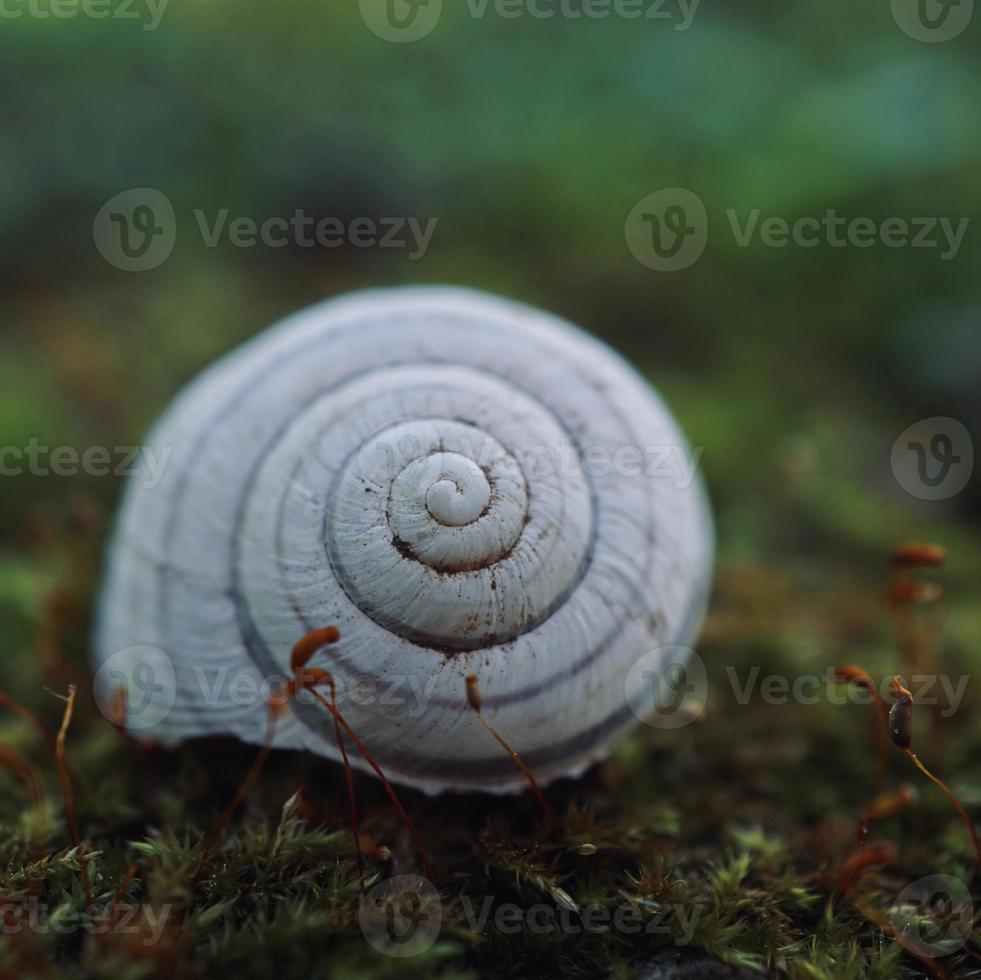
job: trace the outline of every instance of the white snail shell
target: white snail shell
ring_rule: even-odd
[[[390,779],[434,793],[448,789],[517,790],[525,779],[467,706],[465,677],[478,675],[485,717],[506,737],[541,782],[582,771],[637,721],[629,671],[648,650],[695,642],[710,581],[712,532],[702,486],[682,473],[686,443],[666,408],[646,383],[611,349],[556,317],[481,293],[453,288],[403,288],[351,294],[293,315],[213,365],[180,395],[152,433],[143,455],[167,463],[156,483],[145,470],[128,487],[109,557],[97,631],[97,664],[97,695],[108,699],[111,677],[131,678],[148,649],[173,672],[128,694],[127,725],[165,744],[222,732],[260,743],[268,730],[263,682],[289,676],[290,648],[308,630],[336,624],[342,639],[310,662],[334,675],[339,708]],[[275,728],[274,744],[339,758],[332,721],[321,705],[299,703]],[[154,720],[150,730],[134,714],[148,705]],[[351,763],[367,768],[354,749]]]

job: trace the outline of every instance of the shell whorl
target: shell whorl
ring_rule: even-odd
[[[642,654],[659,645],[692,642],[704,607],[711,553],[710,525],[700,484],[683,480],[675,456],[657,476],[615,465],[618,452],[686,446],[667,410],[640,378],[604,346],[553,317],[478,293],[451,289],[401,289],[351,295],[293,316],[211,368],[180,397],[152,434],[149,446],[170,451],[163,481],[151,487],[137,477],[127,494],[110,560],[96,647],[102,662],[138,645],[159,648],[175,666],[173,705],[152,734],[165,742],[222,731],[258,742],[266,725],[262,706],[218,687],[243,674],[257,682],[286,674],[291,644],[309,629],[336,622],[344,639],[329,655],[346,715],[392,778],[432,791],[448,788],[518,789],[523,780],[467,712],[463,677],[479,674],[487,712],[543,780],[583,767],[635,720],[624,691],[628,671]],[[310,704],[284,722],[275,741],[337,757],[331,724]],[[356,685],[368,686],[374,696],[354,698]]]
[[[470,401],[471,420],[434,415],[394,423],[371,435],[341,466],[328,500],[325,540],[333,571],[347,595],[369,617],[389,630],[420,644],[454,650],[476,649],[510,641],[540,623],[574,586],[589,553],[593,510],[582,474],[565,479],[554,459],[534,459],[535,444],[557,446],[563,434],[530,398],[474,371],[435,366],[390,373],[390,381],[403,392],[415,389],[431,409],[433,400],[419,376],[438,389],[446,411]]]

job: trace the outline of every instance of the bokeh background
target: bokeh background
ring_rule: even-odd
[[[677,8],[669,20],[506,18],[447,4],[433,32],[413,43],[387,43],[369,30],[356,3],[170,1],[152,32],[149,20],[11,18],[0,33],[3,101],[0,213],[4,355],[0,368],[0,411],[7,444],[134,445],[179,385],[207,363],[287,312],[347,289],[407,282],[452,282],[490,289],[555,310],[606,338],[636,361],[665,393],[697,446],[718,502],[722,543],[759,550],[814,525],[833,532],[840,521],[866,538],[894,513],[914,522],[967,513],[977,494],[940,506],[920,507],[892,480],[888,460],[893,439],[913,420],[932,415],[955,416],[976,432],[981,411],[979,306],[981,238],[970,226],[956,258],[941,261],[937,249],[736,246],[724,210],[794,218],[835,210],[848,217],[976,216],[981,172],[981,50],[974,27],[946,44],[919,43],[902,31],[885,3],[833,13],[807,3],[699,6],[684,31]],[[438,221],[429,252],[413,262],[405,249],[265,247],[205,246],[193,213],[222,211],[260,221],[300,210],[318,218],[411,216]],[[691,189],[709,214],[709,247],[693,267],[666,275],[643,267],[625,247],[624,220],[638,199],[665,186]],[[93,219],[106,200],[131,187],[154,187],[173,202],[177,242],[167,261],[145,273],[125,273],[106,262],[93,245]],[[109,503],[119,488],[110,481],[33,480],[3,480],[2,528],[11,533],[30,507],[85,489]],[[785,467],[807,461],[805,514],[775,519],[774,504],[786,498]]]
[[[715,507],[720,552],[718,589],[705,649],[714,683],[728,664],[753,663],[795,670],[860,659],[885,673],[898,668],[891,628],[880,601],[889,549],[907,539],[948,545],[945,662],[959,673],[981,669],[981,536],[977,479],[946,500],[924,501],[898,483],[889,460],[895,438],[917,420],[943,415],[981,432],[981,18],[943,44],[910,37],[886,2],[831,6],[800,1],[699,4],[688,26],[670,0],[663,19],[507,17],[448,1],[431,33],[407,44],[378,37],[354,0],[169,0],[154,30],[145,6],[136,20],[7,16],[0,23],[0,285],[2,446],[135,446],[178,388],[211,361],[288,312],[353,288],[406,283],[454,283],[492,290],[563,314],[623,351],[661,390],[696,447]],[[42,691],[64,682],[52,645],[84,676],[89,608],[121,478],[0,476],[0,685],[56,722],[61,708]],[[708,802],[677,799],[683,819],[701,827],[731,804],[735,780],[752,782],[760,821],[782,811],[810,821],[859,803],[871,761],[836,744],[840,713],[741,713],[721,697],[714,734],[659,733],[668,750],[728,745],[729,761],[712,766]],[[844,217],[971,219],[957,256],[942,260],[939,248],[737,246],[724,214],[820,218],[832,207]],[[312,217],[438,219],[430,248],[414,261],[400,248],[205,245],[194,215],[222,211],[259,221],[303,211]],[[698,262],[678,272],[657,272],[637,261],[625,242],[625,219],[641,197],[672,186],[698,194],[708,213],[708,244]],[[175,209],[177,242],[166,260],[148,271],[127,272],[106,261],[94,242],[93,221],[107,200],[135,186],[157,189]],[[981,805],[981,782],[970,742],[953,735],[943,757],[968,805]],[[920,828],[943,824],[957,859],[970,862],[958,825],[939,798]],[[824,764],[829,776],[804,792],[794,774]],[[92,806],[95,816],[127,795],[113,783]],[[628,776],[646,752],[631,742],[618,764]],[[964,733],[978,729],[976,704],[951,723]],[[5,715],[0,735],[22,745],[29,738]],[[180,819],[176,801],[153,807],[153,819]],[[104,815],[102,830],[135,834]],[[686,754],[689,779],[705,778]],[[59,615],[71,626],[52,634]]]

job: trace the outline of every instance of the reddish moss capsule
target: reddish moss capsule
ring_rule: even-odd
[[[482,701],[476,675],[471,674],[466,677],[466,690],[468,702],[471,708],[478,714],[480,714],[482,705]]]
[[[922,566],[941,566],[946,561],[947,551],[943,546],[919,543],[911,543],[902,546],[894,551],[890,559],[893,566],[899,568],[906,568]]]
[[[291,657],[291,668],[294,673],[303,668],[320,648],[326,645],[337,643],[340,638],[340,632],[336,626],[330,626],[314,630],[304,635],[293,647]]]

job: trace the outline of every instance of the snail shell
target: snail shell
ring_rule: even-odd
[[[663,403],[633,369],[603,344],[554,316],[477,292],[451,288],[401,288],[351,294],[295,314],[216,363],[179,396],[150,435],[143,459],[167,460],[159,480],[146,467],[129,484],[109,554],[96,638],[96,697],[108,704],[115,683],[127,686],[127,728],[168,745],[196,736],[229,733],[256,744],[266,736],[269,680],[288,678],[292,644],[312,629],[336,623],[343,638],[311,662],[332,672],[339,706],[390,779],[432,792],[454,789],[509,791],[524,788],[524,779],[467,707],[465,677],[479,677],[484,712],[542,782],[582,771],[635,722],[646,682],[630,670],[648,651],[695,642],[705,605],[711,567],[711,524],[701,484],[684,474],[686,443]],[[276,726],[274,744],[339,758],[331,717],[313,701],[296,705]]]

